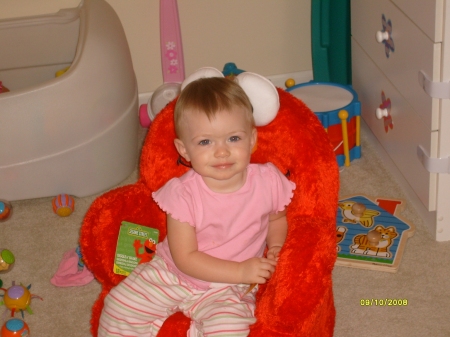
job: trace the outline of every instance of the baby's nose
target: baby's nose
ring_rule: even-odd
[[[225,157],[229,155],[230,153],[226,145],[220,145],[216,147],[215,156],[218,157]]]

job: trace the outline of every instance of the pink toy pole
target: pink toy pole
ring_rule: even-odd
[[[141,105],[139,112],[140,122],[143,127],[149,127],[155,116],[171,101],[179,94],[181,85],[185,77],[183,52],[178,12],[177,0],[160,0],[160,39],[161,61],[164,84],[156,89],[148,103]]]
[[[177,3],[177,0],[160,0],[160,34],[161,58],[163,74],[163,79],[164,83],[182,83],[185,77],[183,52],[180,28]]]

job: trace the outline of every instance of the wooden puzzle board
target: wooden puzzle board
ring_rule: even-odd
[[[389,272],[397,272],[405,248],[407,239],[414,235],[415,227],[399,216],[404,207],[404,201],[398,199],[382,198],[372,198],[362,195],[356,195],[341,199],[338,204],[336,232],[337,236],[337,260],[336,265],[350,267]],[[381,239],[376,243],[369,241],[367,235],[372,229],[381,234]],[[356,208],[355,203],[359,206],[364,205],[363,213]]]

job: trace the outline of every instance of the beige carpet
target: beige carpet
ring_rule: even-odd
[[[341,267],[336,267],[333,275],[335,299],[337,311],[335,337],[362,336],[376,337],[395,336],[421,337],[427,335],[435,337],[450,336],[450,243],[438,243],[434,241],[409,201],[403,216],[416,225],[416,234],[408,242],[399,270],[396,274]],[[81,223],[84,215],[95,196],[76,199],[76,211],[68,218],[61,218],[52,213],[51,198],[45,198],[13,202],[14,214],[7,222],[0,223],[0,248],[8,248],[14,252],[17,263],[9,273],[0,275],[6,288],[14,281],[30,285],[32,293],[41,296],[43,300],[33,299],[30,306],[34,314],[25,313],[25,320],[29,324],[32,337],[89,337],[90,309],[101,288],[95,281],[83,287],[60,288],[53,286],[50,281],[66,251],[76,247]],[[362,193],[375,197],[408,198],[389,173],[377,153],[376,145],[364,128],[362,134],[363,157],[341,172],[341,195],[357,194]],[[361,299],[392,299],[407,299],[409,305],[400,307],[374,306],[365,307],[360,305]],[[136,172],[121,184],[133,183],[138,178]],[[145,132],[142,128],[140,138],[144,138]],[[0,312],[6,309],[2,306]]]

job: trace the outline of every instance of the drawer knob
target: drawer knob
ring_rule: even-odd
[[[376,35],[376,39],[378,43],[383,43],[381,42],[385,41],[389,40],[390,36],[388,31],[377,31]]]
[[[388,110],[386,108],[382,109],[383,108],[377,108],[376,111],[376,115],[377,119],[382,119],[383,117],[387,117],[388,115]]]

